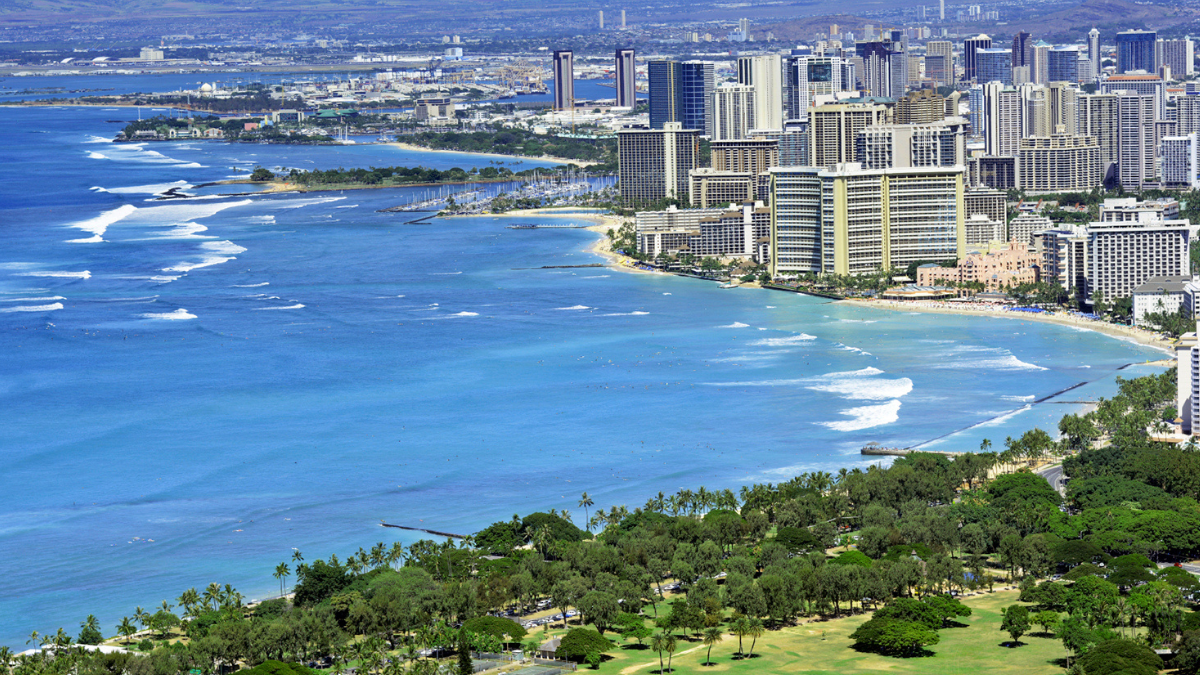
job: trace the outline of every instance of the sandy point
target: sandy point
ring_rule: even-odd
[[[492,153],[471,152],[429,148],[404,142],[391,142],[383,144],[407,151],[465,155],[481,157],[490,157],[510,161],[539,161],[560,164],[573,164],[582,168],[594,165],[598,162],[583,160],[577,160],[548,156],[521,156]]]

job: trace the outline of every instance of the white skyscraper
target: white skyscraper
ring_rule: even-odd
[[[1170,40],[1158,40],[1160,55],[1159,62],[1170,67],[1172,79],[1181,80],[1194,74],[1194,44],[1189,38]]]
[[[712,141],[747,139],[754,123],[756,107],[755,89],[751,86],[738,84],[723,84],[713,89],[713,124]]]
[[[991,82],[983,85],[983,116],[982,125],[984,129],[986,153],[991,156],[1017,156],[1020,139],[1022,135],[1022,100],[1019,92],[998,82]]]
[[[1160,151],[1162,166],[1162,181],[1164,185],[1172,187],[1188,187],[1192,189],[1200,188],[1200,170],[1197,165],[1197,136],[1194,132],[1184,136],[1164,137],[1161,142]]]
[[[1141,95],[1127,91],[1117,92],[1118,142],[1118,174],[1120,183],[1125,189],[1140,188],[1144,182],[1152,182],[1155,177],[1154,99],[1153,95]]]
[[[1098,75],[1101,71],[1101,62],[1100,33],[1094,26],[1088,34],[1087,43],[1087,56],[1092,64],[1094,77]]]
[[[755,101],[754,117],[749,128],[763,130],[783,130],[782,74],[781,57],[777,55],[764,55],[738,58],[738,84],[752,87]]]

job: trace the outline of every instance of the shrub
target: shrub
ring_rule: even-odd
[[[875,616],[863,624],[850,636],[858,647],[886,654],[901,655],[918,655],[926,645],[938,644],[940,638],[936,631],[919,622],[880,617],[877,612]]]
[[[820,543],[816,536],[808,529],[784,526],[778,528],[775,539],[776,543],[792,553],[811,550],[819,547]]]
[[[519,642],[527,635],[527,631],[522,625],[510,619],[491,616],[479,616],[465,622],[462,627],[471,633],[484,634],[490,635],[500,640],[508,642]]]
[[[1084,672],[1090,675],[1153,675],[1163,668],[1162,659],[1149,648],[1132,640],[1120,639],[1113,639],[1099,643],[1079,659],[1079,664]]]
[[[845,565],[856,565],[867,568],[871,567],[873,562],[867,555],[857,550],[849,550],[843,552],[829,561],[830,564]]]
[[[596,631],[582,628],[571,628],[561,640],[555,656],[568,660],[582,661],[590,651],[602,654],[612,649],[612,643]]]

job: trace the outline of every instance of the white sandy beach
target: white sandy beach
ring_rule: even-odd
[[[473,156],[488,157],[510,161],[519,161],[526,160],[550,162],[560,164],[574,164],[581,167],[586,167],[596,164],[596,162],[581,160],[574,160],[556,157],[546,156],[533,157],[509,155],[494,153],[471,152],[427,148],[422,146],[401,142],[391,142],[383,144],[403,150],[410,151],[452,154],[468,154]]]

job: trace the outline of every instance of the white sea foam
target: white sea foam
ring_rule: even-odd
[[[1006,422],[1022,412],[1029,410],[1033,406],[1026,405],[1021,408],[1007,413],[981,423],[972,428],[997,426]]]
[[[576,306],[554,308],[559,311],[584,310],[594,309],[593,308],[583,305],[574,305]]]
[[[832,393],[844,398],[852,400],[875,400],[898,399],[910,393],[913,388],[913,382],[910,378],[889,379],[850,377],[835,378],[825,383],[807,387],[811,390]]]
[[[234,256],[212,256],[204,256],[199,262],[192,262],[184,261],[162,269],[165,272],[189,272],[195,269],[221,264],[236,259]]]
[[[6,313],[27,312],[43,312],[63,309],[63,304],[55,302],[57,303],[37,306],[20,306],[0,308],[0,312]]]
[[[62,296],[52,296],[50,297],[35,297],[13,298],[0,298],[0,302],[50,302],[67,299]]]
[[[136,206],[126,204],[85,221],[73,224],[69,227],[89,232],[94,236],[87,238],[70,240],[66,243],[95,243],[103,241],[103,235],[111,225],[138,211]]]
[[[61,278],[90,279],[91,275],[90,271],[75,272],[65,271],[33,271],[21,273],[19,276]]]
[[[1002,396],[1001,398],[1002,400],[1018,402],[1026,402],[1034,400],[1037,397],[1034,395],[1012,395],[1010,396]]]
[[[278,310],[297,309],[304,308],[305,304],[298,303],[288,306],[269,307],[253,308],[256,310]]]
[[[340,209],[347,209],[358,208],[359,204],[354,204],[356,205],[344,205],[335,207],[335,208]]]
[[[160,183],[144,185],[112,188],[94,187],[91,189],[99,191],[116,194],[147,194],[156,195],[164,193],[174,188],[178,188],[190,186],[189,182],[184,180],[181,180],[169,183]]]
[[[429,274],[432,275],[437,276],[448,275],[460,275],[463,273],[460,271],[456,271],[454,272],[432,273]]]
[[[796,345],[817,339],[817,337],[802,333],[801,334],[786,337],[776,338],[768,338],[752,341],[746,344],[752,346],[771,346],[775,347]]]
[[[199,163],[189,162],[168,157],[155,150],[145,150],[145,143],[127,144],[112,144],[104,153],[92,151],[87,154],[89,158],[131,163],[171,165],[175,168],[203,168]]]
[[[157,232],[158,238],[171,239],[210,239],[214,237],[203,235],[199,234],[208,230],[206,226],[195,223],[187,222],[179,225],[171,229]]]
[[[873,324],[877,322],[877,320],[846,319],[839,319],[839,322],[848,323]]]
[[[815,423],[836,431],[846,432],[855,431],[892,423],[898,420],[898,412],[902,403],[898,400],[894,400],[878,405],[852,408],[840,411],[840,414],[852,418],[847,420],[819,422]]]
[[[281,201],[275,204],[271,204],[269,208],[280,209],[291,209],[302,208],[307,206],[334,202],[346,199],[344,195],[334,197],[322,197]]]
[[[640,316],[649,315],[649,312],[641,311],[632,311],[634,312],[622,313],[607,313],[599,316]]]
[[[777,307],[775,306],[765,306],[765,308],[770,309],[774,309]]]
[[[270,224],[274,224],[276,220],[274,215],[260,215],[256,216],[251,216],[249,219],[254,222]]]
[[[884,371],[874,367],[868,367],[857,370],[836,372],[826,374],[825,377],[832,378],[872,377],[873,376],[883,374]]]
[[[579,277],[582,279],[609,278],[611,276],[609,275],[595,275],[591,276]]]
[[[197,319],[196,315],[189,313],[186,309],[180,308],[168,313],[146,313],[141,315],[142,318],[154,320],[173,320],[171,321]]]
[[[236,285],[232,285],[232,287],[239,288],[254,288],[261,287],[269,285],[270,282],[263,282],[255,284]]]
[[[735,322],[729,325],[717,326],[720,328],[744,328],[749,327],[748,324],[737,322]]]
[[[84,142],[88,144],[107,143],[112,143],[113,139],[93,135],[89,135],[89,140]]]
[[[673,294],[669,292],[668,292],[664,292],[663,295],[665,296],[669,296]]]
[[[456,313],[449,316],[465,317],[469,317],[478,316],[478,313],[472,312],[463,311],[463,312]]]
[[[939,359],[936,363],[932,364],[933,368],[944,369],[996,370],[1005,371],[1041,371],[1047,368],[1020,360],[1007,349],[969,345],[958,345],[942,351],[948,358]],[[952,358],[958,355],[965,358]]]
[[[202,243],[200,247],[217,253],[227,255],[235,255],[247,251],[247,249],[227,240],[222,241]]]

